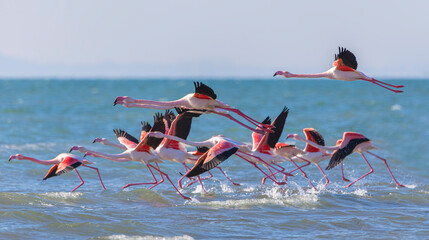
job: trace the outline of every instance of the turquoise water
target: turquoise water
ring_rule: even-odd
[[[314,165],[305,170],[318,189],[314,191],[300,174],[290,178],[284,194],[270,182],[260,186],[262,175],[247,163],[234,156],[221,165],[231,178],[243,185],[233,186],[214,170],[215,178],[204,181],[208,193],[203,193],[200,187],[194,185],[183,190],[183,194],[191,197],[192,201],[185,201],[165,182],[151,191],[139,186],[121,190],[124,184],[152,180],[146,168],[137,162],[120,163],[89,157],[99,169],[107,189],[103,191],[94,170],[79,168],[85,184],[74,193],[68,192],[80,183],[76,175],[72,172],[41,182],[49,167],[25,161],[7,161],[9,155],[19,153],[41,159],[50,159],[76,145],[110,153],[120,153],[115,148],[91,143],[95,137],[104,137],[115,140],[112,128],[122,128],[138,138],[141,121],[151,120],[156,110],[144,109],[130,109],[112,105],[116,96],[128,95],[135,98],[161,100],[173,100],[193,91],[193,81],[184,80],[0,80],[0,123],[1,186],[0,191],[0,239],[43,239],[149,239],[159,237],[182,239],[227,238],[278,238],[293,237],[339,239],[347,238],[376,239],[429,239],[429,161],[426,153],[429,134],[429,81],[407,80],[396,81],[384,79],[395,84],[405,84],[405,94],[395,94],[369,83],[322,80],[202,80],[216,91],[218,99],[240,109],[247,114],[262,121],[267,115],[275,117],[285,105],[291,109],[281,140],[285,142],[287,133],[302,133],[302,128],[313,127],[323,134],[328,145],[333,145],[345,130],[359,132],[371,139],[380,150],[373,151],[386,158],[397,180],[408,188],[396,188],[383,163],[368,155],[375,172],[348,189],[343,188],[340,168],[326,171],[332,183],[323,188],[324,178]],[[201,141],[219,133],[243,142],[251,142],[250,131],[220,116],[204,115],[194,121],[188,140]],[[345,160],[345,175],[352,180],[368,172],[368,167],[357,153]],[[183,169],[179,164],[166,163],[161,166],[176,183]],[[282,163],[288,169],[294,169],[290,163]],[[322,167],[328,165],[326,161],[321,163]]]

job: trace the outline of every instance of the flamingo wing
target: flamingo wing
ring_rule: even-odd
[[[58,166],[58,164],[53,165],[49,170],[48,173],[44,176],[43,180],[45,180],[52,177],[57,176],[55,173],[56,173]]]
[[[321,146],[325,146],[325,141],[323,137],[316,129],[312,128],[304,128],[303,131],[305,135],[307,140],[310,141],[314,142]],[[307,143],[304,149],[305,152],[318,152],[321,150],[317,148],[312,146]]]
[[[225,141],[221,141],[206,152],[198,159],[194,167],[185,175],[188,177],[193,177],[201,174],[214,168],[224,161],[237,152],[238,148],[234,146],[234,145],[230,143]]]
[[[267,141],[268,146],[271,148],[275,148],[276,143],[277,143],[280,138],[283,131],[284,126],[288,115],[289,109],[285,106],[281,112],[274,120],[272,124],[275,128],[272,130],[274,131],[273,133],[269,133]]]
[[[169,132],[169,131],[171,124],[176,117],[174,113],[169,109],[167,109],[164,114],[164,122],[166,126],[165,127],[165,131],[168,132]]]
[[[334,153],[332,156],[328,165],[325,170],[329,170],[333,168],[342,162],[347,156],[351,154],[358,145],[364,142],[371,141],[367,138],[353,138],[355,139],[350,139],[347,144],[336,151]]]
[[[217,97],[217,96],[213,90],[213,89],[201,82],[194,82],[195,90],[195,92],[194,96],[200,98],[205,98],[203,97],[206,96],[212,99],[216,99]],[[203,95],[204,95],[204,96],[200,96]]]
[[[165,125],[163,121],[164,117],[162,114],[158,113],[154,115],[154,122],[153,127],[149,130],[153,132],[157,131],[163,133],[165,133]],[[153,148],[154,149],[156,149],[163,139],[162,138],[150,137],[149,136],[147,143],[147,145]]]
[[[343,64],[347,67],[351,68],[355,70],[357,69],[358,65],[355,55],[351,52],[345,48],[339,47],[339,54],[335,54],[335,60],[337,60],[341,59]]]
[[[193,117],[198,117],[202,114],[194,112],[190,112],[188,109],[176,108],[176,110],[178,114],[175,120],[173,121],[171,129],[174,130],[168,135],[171,135],[179,137],[186,140],[189,134],[191,128],[192,120]]]
[[[83,164],[82,163],[82,162],[72,157],[65,157],[64,160],[59,163],[55,174],[57,176],[61,175],[61,174],[69,172],[78,167]]]
[[[123,145],[128,149],[133,148],[135,148],[139,142],[136,138],[129,134],[125,131],[120,129],[114,129],[113,131],[115,134],[119,142]]]

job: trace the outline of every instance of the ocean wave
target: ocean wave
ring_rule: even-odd
[[[195,238],[191,238],[193,237],[187,235],[179,236],[165,237],[167,236],[153,236],[149,235],[143,236],[138,236],[118,235],[110,235],[112,236],[108,236],[93,238],[91,239],[97,239],[116,240],[192,240]]]

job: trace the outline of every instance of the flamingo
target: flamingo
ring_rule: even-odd
[[[272,77],[279,75],[283,76],[286,78],[294,78],[292,77],[301,78],[320,78],[324,77],[326,78],[339,80],[348,81],[362,80],[367,81],[382,87],[396,93],[400,93],[404,91],[389,88],[389,87],[398,88],[402,88],[404,85],[392,85],[375,79],[367,76],[363,73],[356,70],[358,65],[355,55],[351,52],[345,48],[339,47],[339,54],[335,54],[335,60],[332,68],[322,73],[314,74],[293,74],[287,71],[277,71]]]
[[[188,94],[180,99],[166,102],[136,99],[126,96],[120,96],[115,99],[114,105],[119,104],[128,107],[135,107],[155,109],[171,109],[175,107],[184,108],[189,109],[200,114],[211,113],[217,114],[226,117],[248,129],[254,131],[254,129],[237,120],[226,112],[229,111],[233,112],[246,119],[250,123],[256,126],[261,123],[246,115],[237,109],[216,99],[217,97],[212,88],[200,82],[194,82],[195,92]],[[266,131],[271,132],[270,128],[273,126],[263,124],[264,129],[257,131]]]
[[[271,175],[266,175],[262,180],[261,184],[263,185],[266,179],[272,176],[275,180],[275,174],[279,173],[284,171],[284,168],[277,164],[280,162],[284,162],[286,159],[275,153],[274,148],[280,137],[282,133],[289,111],[288,107],[284,107],[280,114],[276,117],[272,123],[272,126],[274,126],[273,133],[269,133],[259,134],[255,132],[252,133],[252,142],[253,144],[252,149],[251,156],[257,158],[257,162],[260,163],[260,159],[269,164],[269,165],[262,163],[266,168],[270,171]],[[273,165],[281,169],[281,171],[278,171],[274,174],[268,166]],[[268,123],[272,120],[268,117],[262,122]],[[300,169],[304,175],[306,174]],[[286,173],[284,176],[286,181]],[[291,174],[287,174],[291,176]]]
[[[120,162],[137,161],[143,163],[148,169],[155,181],[148,183],[134,183],[123,186],[122,188],[126,188],[130,186],[149,184],[154,184],[148,189],[151,189],[160,184],[164,181],[163,176],[166,177],[176,191],[183,199],[190,200],[190,198],[183,195],[179,191],[175,186],[166,173],[160,170],[158,163],[164,163],[153,151],[161,141],[159,139],[151,138],[147,135],[151,131],[164,131],[165,129],[162,113],[154,116],[154,124],[152,128],[149,123],[143,122],[140,142],[136,141],[137,139],[133,137],[129,134],[122,130],[115,130],[119,142],[126,146],[127,150],[119,154],[109,154],[93,151],[81,146],[73,146],[70,151],[76,150],[77,151],[84,152],[92,156],[104,158],[111,161]],[[151,169],[157,171],[161,176],[162,180],[157,181]],[[156,167],[151,164],[156,163]]]
[[[298,148],[294,145],[291,145],[283,143],[278,143],[280,144],[276,144],[276,153],[284,157],[293,161],[300,162],[305,162],[307,163],[300,167],[301,168],[305,167],[312,163],[316,165],[325,178],[325,188],[328,184],[329,180],[319,164],[320,162],[329,158],[333,155],[332,154],[314,147],[310,144],[306,144],[305,148],[302,150]],[[312,128],[304,128],[303,132],[307,140],[313,142],[317,143],[318,145],[325,146],[325,141],[323,137],[316,129]],[[294,171],[298,170],[298,168],[290,172],[290,173]]]
[[[400,184],[395,178],[392,173],[387,163],[387,160],[369,151],[369,150],[373,149],[377,149],[368,138],[361,134],[353,132],[344,132],[341,141],[337,141],[337,143],[341,143],[337,146],[322,146],[310,141],[304,139],[296,134],[292,134],[288,135],[288,138],[292,138],[296,140],[307,142],[308,144],[320,149],[328,151],[335,151],[332,155],[331,160],[325,170],[329,170],[333,168],[339,164],[349,155],[354,152],[360,153],[363,158],[370,168],[369,172],[363,175],[351,183],[345,186],[346,188],[351,186],[359,180],[374,172],[373,168],[371,166],[363,153],[367,153],[383,161],[387,168],[392,178],[397,186],[404,187],[404,185]]]
[[[20,160],[28,160],[40,164],[45,165],[49,165],[54,164],[49,170],[43,180],[69,172],[75,170],[76,173],[81,181],[81,183],[70,192],[74,192],[77,189],[84,184],[84,182],[76,168],[82,166],[90,168],[96,170],[100,180],[102,186],[104,190],[106,190],[97,167],[86,166],[93,163],[83,158],[74,154],[66,153],[62,153],[50,160],[39,160],[35,158],[24,156],[20,154],[12,155],[10,156],[9,161],[13,159]]]

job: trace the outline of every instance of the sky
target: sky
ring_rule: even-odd
[[[429,1],[277,1],[229,0],[135,1],[83,0],[63,1],[19,1],[0,1],[0,78],[36,78],[40,77],[65,78],[105,77],[112,78],[163,78],[209,77],[218,78],[269,78],[276,70],[287,70],[293,73],[319,73],[330,68],[339,46],[347,48],[356,55],[360,70],[369,76],[402,78],[406,77],[429,78],[429,25]]]

